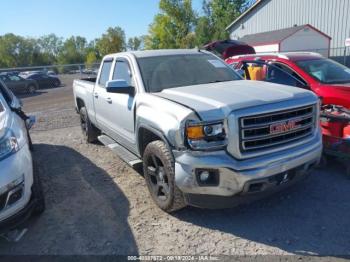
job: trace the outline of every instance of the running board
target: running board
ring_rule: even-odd
[[[134,154],[119,144],[114,140],[109,137],[110,136],[104,135],[102,135],[98,137],[98,139],[101,143],[110,148],[113,152],[117,154],[120,158],[131,166],[134,167],[139,164],[142,163],[142,160]]]

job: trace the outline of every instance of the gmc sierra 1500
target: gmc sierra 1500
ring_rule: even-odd
[[[96,79],[75,80],[73,85],[76,108],[81,117],[81,125],[88,142],[98,140],[109,147],[131,165],[143,162],[143,172],[152,198],[159,207],[168,212],[182,208],[188,204],[201,207],[220,208],[251,200],[281,189],[299,180],[320,160],[322,146],[319,122],[319,99],[311,92],[302,89],[257,81],[245,81],[220,59],[209,52],[198,50],[159,50],[157,51],[139,51],[114,54],[105,56]]]

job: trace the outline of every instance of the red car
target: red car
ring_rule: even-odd
[[[244,55],[236,56],[226,59],[227,64],[232,64],[235,69],[241,69],[245,61],[254,66],[254,61],[263,61],[276,66],[287,72],[299,80],[300,82],[291,83],[289,78],[286,78],[285,75],[281,74],[276,71],[274,77],[271,77],[268,72],[265,72],[268,79],[256,79],[273,82],[282,84],[293,85],[309,89],[314,92],[320,97],[322,97],[324,104],[333,104],[343,106],[350,109],[350,69],[332,60],[315,53],[294,52],[292,53],[260,54],[250,55]],[[279,73],[281,77],[277,77]]]
[[[326,156],[335,156],[342,160],[346,165],[347,174],[350,175],[350,89],[350,69],[332,60],[325,58],[318,54],[312,53],[300,53],[269,54],[259,55],[245,55],[237,56],[226,59],[226,62],[232,66],[249,80],[258,80],[288,85],[308,89],[312,91],[322,98],[323,104],[321,111],[321,123],[323,134],[324,152]]]

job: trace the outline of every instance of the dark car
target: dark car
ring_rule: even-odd
[[[58,87],[61,85],[61,82],[58,77],[52,76],[45,73],[34,73],[36,74],[31,74],[26,77],[26,79],[29,79],[34,80],[38,83],[39,87],[39,88],[43,89],[47,88]]]
[[[213,53],[217,55],[223,59],[226,59],[232,56],[246,54],[255,54],[255,49],[247,44],[243,42],[235,40],[224,40],[222,41],[216,41],[209,43],[202,47],[204,48],[204,49]]]
[[[29,79],[25,79],[15,74],[1,73],[0,75],[0,79],[5,83],[10,90],[17,94],[20,93],[28,93],[32,94],[35,93],[38,88],[38,83],[34,80]]]

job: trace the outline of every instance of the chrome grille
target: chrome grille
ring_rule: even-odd
[[[239,118],[240,130],[240,148],[242,152],[251,152],[271,148],[298,141],[312,134],[315,124],[315,106],[308,106],[284,111]]]

